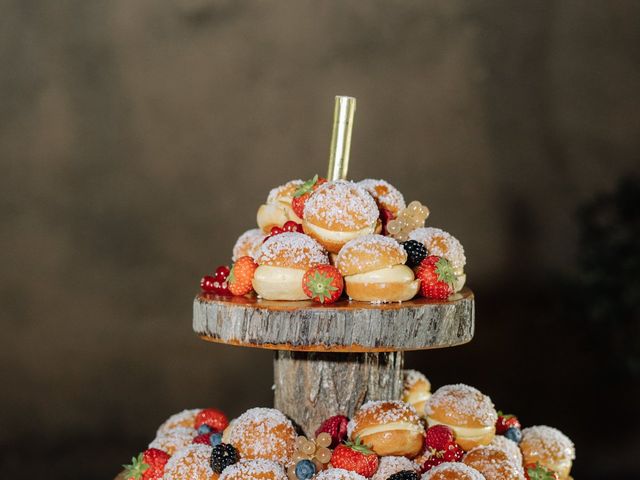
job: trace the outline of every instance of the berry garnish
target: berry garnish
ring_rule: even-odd
[[[296,464],[295,469],[295,474],[298,479],[302,480],[306,480],[310,479],[315,475],[316,471],[316,466],[312,461],[307,459],[303,459]]]
[[[302,225],[293,221],[286,221],[282,228],[283,232],[291,232],[304,233]]]
[[[381,207],[380,210],[380,216],[379,216],[382,226],[382,235],[388,235],[387,226],[388,222],[393,220],[395,219],[395,215],[389,210],[385,208]]]
[[[499,410],[498,417],[496,423],[496,433],[502,435],[511,427],[521,428],[521,424],[515,415],[509,414],[505,414]]]
[[[444,452],[443,457],[446,462],[456,462],[461,461],[464,455],[464,450],[455,442],[448,445]]]
[[[198,434],[200,435],[209,434],[213,432],[214,430],[212,427],[205,423],[202,423],[197,429]]]
[[[220,282],[224,281],[228,278],[230,271],[229,267],[225,265],[220,265],[222,266],[218,266],[215,272],[214,278]]]
[[[327,181],[326,179],[320,177],[316,174],[312,179],[308,180],[302,185],[298,189],[294,194],[291,205],[294,212],[300,218],[304,218],[304,210],[305,204],[310,195],[321,185]]]
[[[316,437],[319,437],[321,433],[328,433],[331,437],[332,440],[329,446],[330,448],[334,448],[344,440],[347,438],[347,427],[349,422],[349,418],[343,415],[337,415],[331,417],[324,421],[320,427],[315,432]]]
[[[453,293],[453,285],[455,277],[451,264],[445,258],[429,255],[420,264],[416,272],[416,277],[421,280],[420,289],[422,295],[427,298],[445,300]]]
[[[348,442],[338,445],[333,452],[331,459],[331,463],[334,468],[341,468],[347,470],[353,471],[367,478],[371,477],[377,470],[379,461],[378,456],[367,446],[362,444],[359,438],[356,438],[355,442]]]
[[[229,291],[234,295],[245,295],[253,290],[252,282],[255,271],[258,266],[250,256],[244,256],[239,258],[233,266],[227,280]]]
[[[231,444],[220,443],[222,444],[217,445],[212,448],[210,464],[213,471],[216,473],[220,474],[225,468],[238,462],[239,458],[237,450]]]
[[[505,433],[504,431],[504,436],[518,444],[521,442],[522,438],[522,433],[520,428],[516,427],[509,427]]]
[[[427,429],[425,441],[427,447],[433,450],[443,452],[447,450],[450,445],[455,444],[455,437],[452,429],[445,425],[435,425]]]
[[[407,254],[407,260],[406,265],[412,268],[417,266],[421,263],[423,259],[427,257],[428,253],[426,247],[422,243],[415,240],[410,240],[401,243]]]
[[[224,413],[219,410],[212,408],[201,409],[195,417],[194,428],[200,432],[200,428],[207,425],[210,429],[210,432],[222,432],[228,425],[228,420]]]
[[[195,437],[192,441],[192,443],[197,444],[210,445],[210,439],[211,433],[206,433],[204,434],[200,434]]]
[[[306,295],[314,301],[323,304],[329,304],[335,302],[342,294],[344,286],[344,280],[339,270],[335,267],[331,265],[318,265],[307,270],[302,279],[302,286]]]
[[[537,462],[533,464],[527,464],[524,469],[525,471],[525,478],[528,480],[558,480],[558,474],[552,470]]]
[[[390,476],[385,480],[419,480],[419,476],[417,472],[409,470],[405,470],[398,472]]]
[[[212,433],[209,438],[209,442],[212,447],[214,447],[222,443],[222,434],[220,433]]]
[[[206,275],[201,278],[200,285],[201,291],[205,293],[217,293],[217,289],[214,285],[218,284],[214,277],[209,275]]]
[[[126,472],[126,480],[157,480],[162,479],[165,465],[168,460],[170,455],[163,451],[155,448],[149,448],[137,456],[139,457],[133,457],[131,465],[124,465]]]
[[[424,473],[432,469],[432,468],[445,462],[444,457],[442,456],[435,455],[431,455],[423,464],[421,467],[420,472]]]

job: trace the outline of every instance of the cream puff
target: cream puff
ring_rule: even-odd
[[[485,480],[485,477],[478,471],[471,467],[459,462],[446,462],[434,467],[421,476],[421,480]]]
[[[559,430],[548,426],[534,426],[522,429],[522,440],[519,446],[522,452],[525,465],[538,462],[542,465],[556,472],[561,480],[568,479],[572,467],[572,463],[575,458],[575,448],[573,442]]]
[[[424,409],[426,401],[431,397],[431,385],[429,381],[422,373],[415,370],[404,370],[403,375],[403,391],[401,399],[405,402],[411,404],[422,418],[424,418]]]
[[[324,265],[329,263],[328,255],[322,246],[312,238],[305,234],[294,232],[286,232],[268,238],[262,245],[256,262],[259,266],[255,271],[253,281],[253,288],[261,298],[272,300],[287,300],[292,301],[309,299],[303,290],[302,280],[306,270],[317,265]]]
[[[507,454],[512,463],[517,467],[519,472],[524,476],[523,461],[523,457],[520,449],[517,443],[502,435],[496,435],[492,441],[489,446],[497,448]]]
[[[414,408],[410,405],[400,401],[370,401],[362,406],[356,413],[348,425],[348,435],[353,440],[359,438],[363,444],[369,447],[380,456],[404,456],[410,459],[416,457],[423,447],[424,443],[424,428],[421,421]]]
[[[466,451],[478,446],[490,444],[495,435],[495,424],[497,420],[497,413],[493,404],[489,398],[473,387],[461,384],[443,386],[435,391],[426,403],[425,408],[426,419],[429,426],[441,424],[448,426],[454,431],[457,443]]]
[[[420,282],[416,280],[413,270],[405,265],[407,254],[403,247],[393,238],[375,234],[370,234],[349,241],[340,251],[336,260],[336,266],[344,277],[347,295],[353,300],[373,302],[396,302],[409,300],[417,294]]]
[[[257,459],[259,460],[243,460],[224,469],[220,476],[220,480],[286,480],[287,477],[283,468],[280,464],[269,460]]]
[[[464,269],[466,263],[466,259],[463,246],[454,236],[443,230],[431,227],[424,227],[413,230],[409,234],[407,238],[423,243],[427,249],[429,255],[434,255],[442,257],[450,262],[455,274],[454,291],[457,292],[462,289],[466,281],[466,276]]]
[[[372,196],[364,189],[353,182],[339,180],[325,183],[319,186],[310,196],[305,203],[303,225],[304,231],[324,246],[329,252],[338,253],[342,247],[349,241],[360,236],[374,233],[379,221],[379,211],[376,203]]]
[[[164,451],[171,455],[180,450],[190,445],[197,434],[197,429],[196,431],[192,425],[189,427],[183,427],[177,426],[166,432],[158,434],[154,440],[148,445],[148,448],[156,448]]]
[[[411,460],[403,456],[385,456],[380,458],[378,468],[373,476],[370,480],[387,480],[390,476],[403,471],[407,471],[418,472],[419,466]]]
[[[315,480],[365,480],[367,478],[353,471],[337,468],[331,468],[321,472],[312,478]]]
[[[261,229],[256,228],[248,230],[241,235],[237,240],[233,248],[232,255],[232,261],[234,262],[239,258],[243,256],[249,256],[255,259],[259,254],[263,242],[266,236]]]
[[[212,447],[201,444],[191,444],[172,455],[165,465],[163,479],[178,480],[215,480],[220,477],[213,471],[210,465]]]
[[[406,206],[404,197],[399,190],[384,180],[369,179],[365,179],[357,183],[358,185],[365,189],[373,197],[380,209],[384,209],[391,213],[394,218],[396,218],[400,210],[403,210]]]
[[[297,435],[291,421],[282,413],[278,410],[269,408],[252,408],[244,413],[234,421],[232,430],[229,435],[229,441],[238,451],[240,458],[245,460],[264,459],[284,464],[289,461],[293,454]]]
[[[281,227],[285,223],[290,220],[300,223],[303,221],[295,214],[291,206],[292,200],[295,192],[305,183],[300,179],[290,181],[283,185],[272,189],[268,195],[266,203],[260,206],[257,213],[257,223],[263,232],[268,233],[272,227],[277,226]]]
[[[486,480],[524,480],[524,475],[511,460],[505,452],[495,447],[487,446],[481,446],[470,450],[464,457],[462,461],[465,465],[473,468],[481,473]]]
[[[161,424],[157,431],[157,436],[166,435],[176,428],[194,428],[197,414],[203,409],[187,409],[170,416],[166,421]]]

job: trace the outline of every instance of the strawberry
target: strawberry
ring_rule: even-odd
[[[305,293],[308,296],[314,301],[324,304],[329,304],[335,302],[342,294],[344,286],[343,278],[339,270],[335,267],[331,265],[318,265],[307,270],[302,280],[302,286]]]
[[[307,200],[312,193],[321,185],[327,182],[326,178],[321,178],[316,174],[313,178],[307,181],[294,193],[291,206],[296,215],[300,218],[304,218],[304,207]]]
[[[423,296],[427,298],[445,300],[453,293],[453,284],[455,277],[451,264],[444,258],[438,256],[428,255],[420,264],[416,272],[416,276],[421,282],[420,289]]]
[[[258,266],[250,256],[244,256],[239,258],[233,266],[227,280],[229,291],[234,295],[244,295],[252,291],[252,282],[255,271]]]
[[[332,441],[330,448],[334,448],[347,438],[347,426],[349,421],[348,417],[341,415],[337,415],[329,418],[322,423],[320,427],[316,430],[315,435],[317,437],[321,433],[325,432],[331,435]]]
[[[427,429],[425,441],[427,448],[438,451],[446,451],[449,446],[455,443],[455,438],[453,430],[445,425],[435,425]]]
[[[379,461],[378,456],[368,447],[362,444],[358,437],[355,442],[348,442],[338,445],[333,452],[330,462],[334,468],[341,468],[347,470],[353,471],[363,476],[368,478],[373,476],[377,470]]]
[[[525,478],[528,480],[558,480],[558,474],[552,470],[537,462],[533,464],[529,464],[525,465]]]
[[[500,411],[498,413],[498,418],[496,422],[496,433],[500,435],[505,434],[508,429],[513,427],[520,429],[521,425],[516,416],[509,414],[505,414]]]
[[[196,416],[194,423],[194,428],[197,429],[202,425],[207,425],[212,428],[216,432],[221,432],[225,430],[229,423],[227,417],[219,410],[212,408],[202,409]]]
[[[164,472],[164,468],[170,456],[170,455],[163,451],[155,448],[150,448],[139,454],[138,457],[133,457],[131,465],[123,465],[126,470],[125,476],[126,480],[162,480]]]

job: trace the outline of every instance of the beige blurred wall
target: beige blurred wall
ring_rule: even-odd
[[[0,338],[0,370],[5,388],[0,400],[0,440],[31,432],[35,423],[54,432],[106,431],[147,432],[171,410],[213,402],[236,414],[246,407],[270,402],[270,357],[269,353],[205,345],[190,333],[191,300],[200,276],[228,259],[235,237],[254,224],[255,210],[270,188],[292,178],[305,178],[326,170],[333,95],[351,94],[358,99],[350,172],[354,178],[383,177],[399,187],[408,199],[420,199],[432,208],[431,224],[451,231],[463,241],[469,260],[470,283],[485,289],[505,280],[542,276],[547,268],[571,270],[576,238],[572,218],[575,208],[597,191],[610,189],[621,176],[639,171],[640,132],[640,3],[632,1],[601,2],[563,1],[253,1],[193,0],[35,1],[19,0],[0,2],[0,212],[2,217],[0,299],[4,333]]]

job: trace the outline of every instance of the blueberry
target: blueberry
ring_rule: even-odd
[[[222,435],[219,433],[212,433],[210,436],[210,443],[212,447],[213,447],[222,443]]]
[[[313,462],[309,460],[301,460],[296,464],[295,471],[296,477],[301,480],[307,480],[312,478],[316,472],[316,468]]]
[[[509,427],[504,434],[505,437],[513,441],[518,444],[521,442],[522,438],[522,433],[520,429],[516,427]]]
[[[212,432],[213,430],[210,426],[206,424],[201,424],[197,431],[199,435],[207,434]]]

